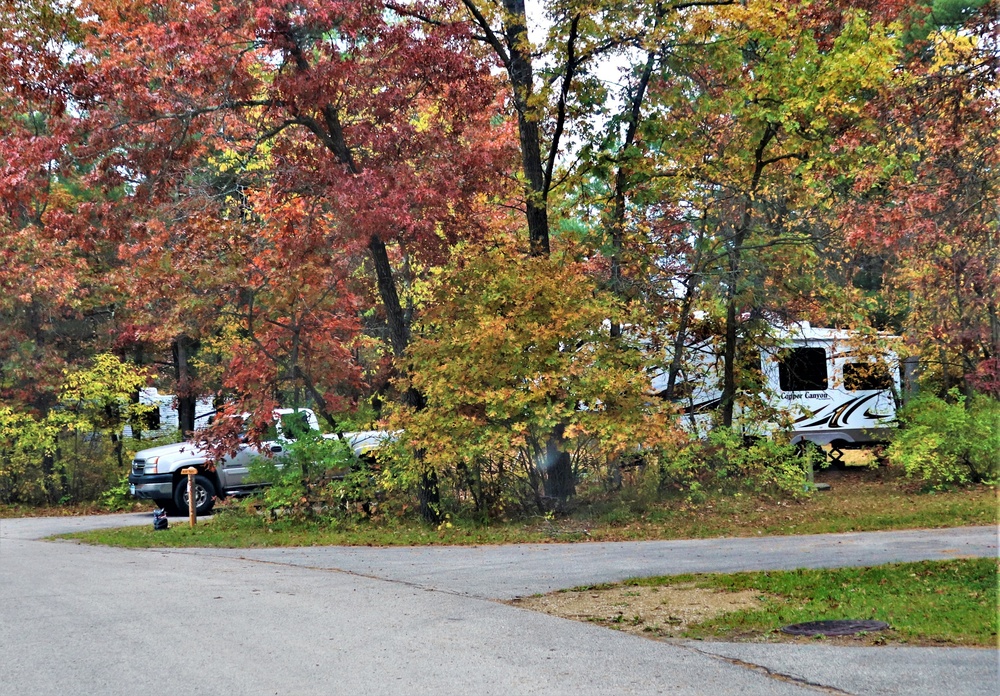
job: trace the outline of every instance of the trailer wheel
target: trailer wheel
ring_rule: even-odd
[[[799,442],[795,445],[798,455],[804,459],[808,456],[812,456],[814,467],[825,468],[827,461],[827,456],[825,450],[818,444],[812,441],[804,440]]]

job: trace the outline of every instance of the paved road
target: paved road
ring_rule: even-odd
[[[551,544],[463,547],[397,547],[393,548],[333,547],[235,550],[201,549],[189,552],[348,572],[489,599],[507,599],[588,584],[619,581],[632,577],[707,572],[858,566],[894,562],[997,555],[997,534],[994,528],[980,527],[943,530],[915,530],[884,533],[863,533],[642,542]]]
[[[657,694],[814,694],[1000,694],[995,650],[901,648],[836,648],[818,645],[749,645],[657,642],[508,606],[491,600],[555,588],[645,574],[698,570],[835,565],[956,556],[996,556],[995,528],[764,539],[429,549],[155,550],[111,549],[37,540],[48,534],[91,527],[150,523],[149,515],[0,521],[0,694],[139,694],[143,693],[234,694]]]

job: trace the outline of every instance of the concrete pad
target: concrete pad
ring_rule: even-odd
[[[911,696],[917,694],[941,694],[949,696],[996,696],[1000,691],[1000,677],[997,651],[990,649],[895,647],[858,648],[822,645],[689,642],[689,646],[699,651],[759,666],[771,672],[831,688],[847,693],[874,696]]]

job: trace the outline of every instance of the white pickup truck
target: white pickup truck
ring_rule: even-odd
[[[245,494],[266,484],[247,481],[251,461],[268,450],[272,456],[279,456],[291,440],[282,433],[282,422],[286,416],[297,413],[310,429],[319,430],[315,414],[310,409],[279,409],[274,412],[275,426],[270,439],[257,448],[247,444],[240,445],[236,453],[216,462],[214,468],[207,465],[211,458],[209,454],[191,442],[171,444],[139,451],[133,459],[129,476],[130,492],[135,498],[152,500],[157,506],[182,511],[189,509],[187,477],[181,475],[180,470],[190,467],[198,468],[198,473],[193,480],[197,515],[209,514],[217,498]],[[390,435],[383,431],[361,431],[342,434],[358,457],[369,455],[383,444]]]

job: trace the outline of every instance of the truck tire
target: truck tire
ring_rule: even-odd
[[[209,515],[214,505],[216,493],[214,486],[208,478],[199,474],[194,476],[194,492],[196,504],[196,514],[200,516]],[[174,503],[182,514],[187,514],[189,509],[188,498],[188,482],[186,476],[182,476],[175,485],[174,494]]]

